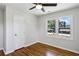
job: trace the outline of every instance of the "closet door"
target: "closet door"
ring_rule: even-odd
[[[14,37],[15,45],[15,49],[18,49],[24,46],[25,40],[25,18],[21,15],[15,15],[14,18]]]

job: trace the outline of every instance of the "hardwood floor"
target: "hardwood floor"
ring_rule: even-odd
[[[0,56],[4,56],[5,55],[3,51],[4,50],[0,50]]]
[[[39,43],[37,43],[28,47],[24,47],[13,52],[7,55],[8,56],[79,56],[79,54],[65,50],[51,46],[45,44]]]

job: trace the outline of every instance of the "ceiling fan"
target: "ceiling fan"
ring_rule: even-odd
[[[57,6],[57,3],[32,3],[36,6],[33,6],[33,7],[28,10],[30,10],[34,9],[34,8],[42,10],[44,13],[45,11],[46,10],[42,7],[48,7],[53,6]]]

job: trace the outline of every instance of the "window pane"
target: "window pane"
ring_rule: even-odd
[[[55,33],[56,29],[55,31],[56,27],[55,29],[56,21],[54,20],[48,20],[48,33]]]
[[[66,34],[70,34],[70,17],[66,16],[62,16],[64,17],[60,17],[59,20],[59,31],[58,29],[59,33]]]

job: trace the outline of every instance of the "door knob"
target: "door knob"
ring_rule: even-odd
[[[17,36],[17,34],[13,35],[16,36]]]

